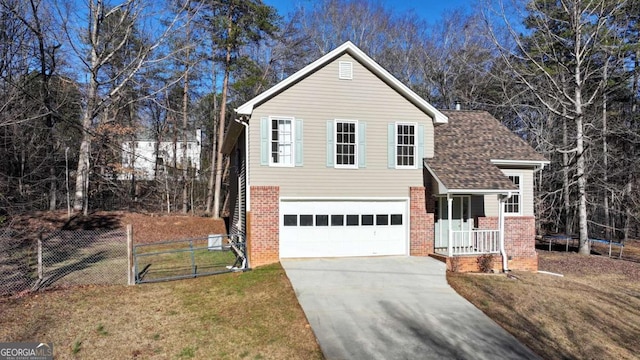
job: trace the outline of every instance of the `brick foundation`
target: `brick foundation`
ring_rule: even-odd
[[[461,256],[449,257],[441,255],[431,255],[435,258],[446,263],[448,271],[461,272],[481,272],[479,261],[480,255]],[[508,266],[510,270],[529,271],[534,272],[538,270],[538,259],[537,254],[535,256],[523,257],[511,257],[511,260],[508,260]],[[493,254],[493,261],[491,269],[495,272],[502,272],[502,256],[498,254]]]
[[[424,187],[410,187],[410,256],[427,256],[434,252],[434,213],[427,213],[427,207],[426,198],[428,195]]]
[[[247,250],[249,262],[249,266],[254,268],[259,266],[279,262],[279,186],[251,186],[251,211],[248,215],[248,223]]]

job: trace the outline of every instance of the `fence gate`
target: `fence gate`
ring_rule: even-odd
[[[138,244],[133,246],[133,255],[135,279],[135,284],[164,281],[246,270],[247,265],[244,238],[238,234],[224,235],[215,234],[207,237],[165,241],[145,244]]]

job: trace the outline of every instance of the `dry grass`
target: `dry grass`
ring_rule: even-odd
[[[22,298],[0,299],[0,340],[5,341],[31,341],[54,342],[55,359],[135,358],[146,359],[172,359],[176,358],[213,359],[321,359],[322,355],[284,271],[278,264],[243,273],[233,273],[180,281],[133,286],[91,286],[32,294]]]
[[[597,256],[584,257],[573,253],[559,253],[540,251],[540,270],[562,273],[564,277],[533,273],[515,273],[516,279],[503,275],[483,276],[468,274],[448,274],[449,283],[462,295],[545,359],[566,359],[571,358],[594,359],[636,359],[640,351],[640,306],[640,262]],[[638,249],[625,249],[631,255]]]

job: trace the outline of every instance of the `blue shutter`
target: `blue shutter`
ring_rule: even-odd
[[[366,123],[362,122],[359,122],[358,137],[358,168],[366,168]]]
[[[327,123],[326,139],[327,153],[326,152],[327,167],[334,167],[334,121],[330,119]]]
[[[260,119],[260,165],[269,165],[269,118],[264,117]]]
[[[417,143],[417,150],[418,160],[417,158],[418,163],[416,164],[418,168],[422,168],[423,166],[424,152],[425,143],[424,145],[424,135],[425,129],[424,125],[420,124],[418,125],[418,129],[417,136],[418,134]]]
[[[395,168],[396,161],[395,154],[395,125],[394,123],[390,123],[389,125],[388,123],[388,168]]]
[[[303,123],[302,119],[296,119],[295,122],[295,166],[303,166]]]

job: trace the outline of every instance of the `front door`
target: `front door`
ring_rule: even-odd
[[[470,218],[470,196],[452,196],[452,219],[448,220],[448,204],[447,197],[438,197],[438,218],[435,224],[436,240],[435,248],[447,248],[448,244],[449,220],[451,223],[451,227],[453,231],[471,231],[473,222]]]

